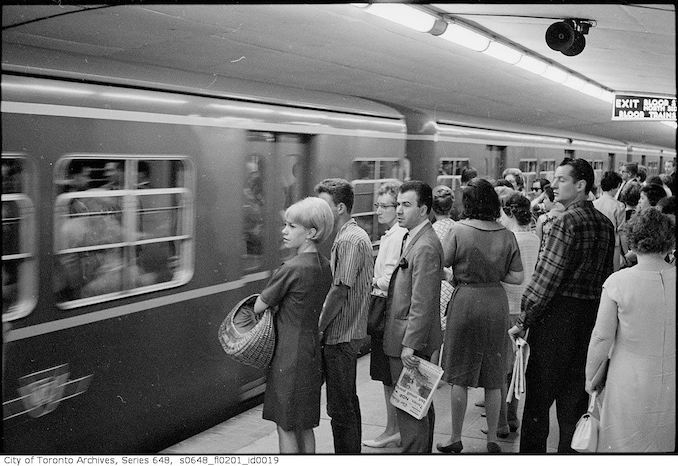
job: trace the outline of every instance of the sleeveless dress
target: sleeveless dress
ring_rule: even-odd
[[[617,303],[616,333],[610,359],[606,384],[601,394],[603,398],[600,419],[598,452],[673,452],[675,447],[676,401],[676,271],[674,266],[662,272],[642,270],[635,266],[612,274],[603,285],[611,299]]]
[[[318,322],[324,301],[332,282],[332,276],[328,260],[317,253],[307,252],[293,257],[286,262],[274,273],[267,286],[261,293],[261,299],[271,307],[278,306],[279,310],[274,315],[274,323],[276,335],[276,343],[274,355],[267,372],[266,392],[264,398],[263,418],[274,422],[286,431],[310,429],[319,425],[322,376],[321,351],[318,334]]]
[[[448,235],[444,243],[445,259],[444,266],[452,266],[454,275],[454,292],[448,305],[447,322],[442,360],[444,372],[443,379],[451,384],[469,387],[481,387],[498,390],[504,384],[507,362],[509,307],[506,293],[499,281],[510,271],[522,271],[522,265],[519,249],[514,234],[496,222],[477,220],[463,220],[458,222]]]

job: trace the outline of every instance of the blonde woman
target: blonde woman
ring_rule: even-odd
[[[284,246],[297,253],[275,272],[255,303],[254,312],[259,314],[270,307],[279,307],[274,317],[276,336],[275,352],[267,373],[267,384],[264,401],[263,418],[276,422],[280,453],[315,453],[315,439],[313,428],[319,425],[322,378],[321,351],[318,330],[318,321],[326,295],[332,283],[332,276],[328,260],[320,255],[317,247],[332,234],[334,219],[333,214],[328,204],[320,198],[309,197],[290,206],[285,212],[285,225],[282,232]]]

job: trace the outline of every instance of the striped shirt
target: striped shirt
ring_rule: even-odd
[[[571,204],[560,217],[555,219],[547,239],[544,251],[540,255],[534,273],[522,298],[521,307],[522,311],[520,320],[525,328],[539,321],[542,315],[548,310],[551,301],[556,295],[587,300],[600,300],[603,282],[612,273],[614,246],[614,227],[608,218],[594,207],[591,201],[583,200]]]
[[[396,222],[392,227],[387,230],[380,240],[379,251],[374,266],[374,277],[376,280],[376,287],[372,290],[372,294],[377,296],[386,297],[391,277],[394,270],[399,261],[401,248],[404,236],[408,230],[400,226]]]
[[[351,219],[340,228],[335,238],[331,251],[331,265],[334,285],[342,284],[349,287],[347,301],[338,315],[334,318],[325,331],[326,339],[326,344],[337,344],[367,337],[367,317],[370,300],[371,282],[374,275],[374,268],[371,242],[366,232],[357,223],[355,219]]]

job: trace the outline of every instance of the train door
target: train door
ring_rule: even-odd
[[[312,169],[309,146],[310,137],[305,135],[255,131],[249,131],[247,137],[247,151],[243,176],[242,203],[243,227],[243,239],[245,243],[245,254],[243,258],[244,270],[249,273],[277,266],[289,253],[282,248],[281,231],[284,219],[284,210],[293,203],[311,194],[310,178],[309,174]],[[267,252],[270,262],[265,259]]]

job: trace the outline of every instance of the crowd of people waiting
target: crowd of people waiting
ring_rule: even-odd
[[[269,370],[263,417],[277,423],[281,453],[311,453],[315,451],[313,428],[319,424],[321,386],[325,383],[335,454],[361,453],[361,444],[373,448],[399,445],[404,453],[432,453],[435,406],[419,420],[388,402],[402,368],[416,369],[423,358],[444,368],[443,381],[451,385],[451,437],[435,447],[443,453],[463,452],[462,434],[469,386],[485,388],[487,452],[501,453],[497,438],[520,430],[520,453],[546,453],[550,408],[555,400],[559,432],[558,453],[574,453],[570,443],[579,417],[587,410],[590,392],[601,392],[599,452],[673,452],[675,446],[675,161],[667,161],[666,176],[641,179],[638,165],[626,162],[619,173],[604,172],[599,186],[594,186],[594,171],[586,160],[565,158],[556,169],[553,180],[537,179],[528,187],[518,169],[507,169],[502,180],[481,179],[471,167],[462,174],[463,186],[456,193],[447,186],[432,187],[420,181],[388,182],[380,188],[375,206],[379,222],[387,227],[375,261],[369,239],[351,216],[354,194],[349,180],[328,178],[316,186],[317,198],[307,198],[286,209],[283,236],[286,246],[298,252],[275,273],[256,304],[255,313],[277,306],[276,329],[283,334]],[[387,420],[384,432],[373,439],[362,440],[360,406],[356,388],[357,343],[369,333],[372,339],[370,376],[384,386]],[[525,406],[520,420],[516,400],[505,402],[517,337],[525,338],[532,349],[526,373]],[[316,245],[336,230],[329,261],[318,254]],[[593,385],[597,372],[609,360],[607,384]]]

